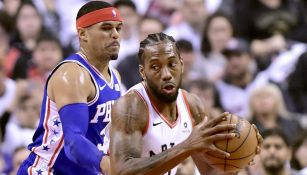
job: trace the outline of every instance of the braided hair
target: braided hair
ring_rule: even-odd
[[[180,56],[178,49],[178,47],[175,40],[172,36],[166,35],[165,33],[161,32],[159,33],[149,34],[140,44],[138,56],[140,64],[144,65],[144,60],[145,60],[144,56],[143,56],[146,45],[147,46],[153,45],[161,42],[165,42],[165,43],[169,42],[175,45],[176,51],[179,56]]]

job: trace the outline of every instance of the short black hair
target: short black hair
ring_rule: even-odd
[[[56,43],[58,47],[62,50],[63,49],[61,43],[57,37],[52,34],[48,32],[44,32],[40,34],[36,41],[37,44],[35,45],[37,46],[42,42],[52,42]]]
[[[14,19],[5,12],[6,11],[0,10],[0,27],[2,27],[6,33],[7,34],[11,33],[13,29],[14,23]]]
[[[130,0],[118,0],[114,2],[113,6],[117,8],[121,7],[122,6],[130,7],[134,11],[136,12],[137,11],[136,6],[134,2]]]
[[[193,52],[193,46],[191,42],[187,40],[183,39],[181,39],[177,41],[177,45],[180,52]]]
[[[76,20],[83,16],[84,15],[93,11],[105,8],[111,7],[113,6],[109,3],[102,1],[91,1],[87,3],[82,6],[79,10],[77,14]]]
[[[178,47],[177,47],[175,39],[171,36],[164,34],[166,33],[161,32],[159,33],[149,34],[140,44],[139,51],[138,55],[140,64],[144,65],[144,60],[145,58],[143,56],[145,48],[147,45],[156,43],[161,42],[170,42],[174,44],[175,45],[177,54],[180,56],[178,51]]]
[[[261,133],[262,136],[264,140],[268,137],[273,136],[277,136],[281,138],[288,147],[292,146],[291,145],[289,141],[289,138],[287,137],[282,129],[278,127],[274,128],[267,129],[262,132]]]

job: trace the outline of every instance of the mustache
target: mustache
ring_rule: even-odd
[[[114,41],[108,45],[108,47],[113,46],[120,46],[120,45],[119,41]]]

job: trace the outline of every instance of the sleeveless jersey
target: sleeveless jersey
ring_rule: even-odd
[[[144,101],[147,106],[148,112],[149,112],[148,117],[148,127],[143,135],[143,140],[142,157],[149,157],[162,152],[180,143],[185,140],[189,136],[192,131],[193,127],[193,120],[189,108],[188,103],[185,97],[185,92],[179,88],[178,96],[176,101],[177,109],[177,120],[173,123],[169,122],[157,109],[155,105],[150,99],[146,91],[145,84],[139,83],[131,88],[130,90],[135,90],[140,96]],[[164,175],[176,175],[177,166],[171,170]]]
[[[88,102],[89,114],[89,118],[88,129],[86,134],[86,138],[98,147],[99,150],[105,152],[109,145],[104,144],[104,131],[111,118],[111,106],[120,96],[120,87],[119,82],[113,70],[109,69],[111,73],[111,80],[110,84],[106,81],[100,72],[94,67],[88,63],[84,56],[78,53],[79,54],[74,54],[62,61],[52,72],[47,81],[44,91],[44,95],[42,105],[39,125],[33,137],[33,142],[27,148],[32,152],[28,158],[35,159],[34,164],[28,168],[28,174],[38,174],[43,175],[47,174],[72,175],[85,175],[99,174],[99,172],[93,172],[93,170],[84,169],[68,159],[64,151],[64,143],[62,126],[58,111],[55,102],[51,101],[47,94],[47,83],[54,71],[63,64],[73,62],[84,68],[89,73],[96,88],[96,94],[94,99]],[[84,154],[86,154],[86,150],[84,150]]]

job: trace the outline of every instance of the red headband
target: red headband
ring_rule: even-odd
[[[107,7],[109,8],[105,8],[93,11],[86,14],[77,19],[76,24],[76,28],[80,27],[84,28],[102,21],[122,21],[122,19],[119,12],[116,8],[112,7]]]

